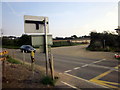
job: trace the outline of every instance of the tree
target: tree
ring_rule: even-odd
[[[73,38],[79,38],[75,35],[70,36]]]
[[[116,35],[106,31],[105,31],[102,33],[92,32],[90,33],[91,37],[91,41],[89,46],[87,47],[94,50],[95,49],[99,47],[103,48],[104,51],[107,47],[113,48],[111,49],[115,48],[116,50],[120,50],[120,37]]]
[[[29,35],[24,34],[19,38],[18,42],[20,46],[23,45],[31,45],[31,36]]]

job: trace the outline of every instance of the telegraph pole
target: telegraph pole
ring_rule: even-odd
[[[46,64],[46,76],[48,76],[48,58],[49,60],[48,55],[48,48],[47,35],[46,22],[46,18],[44,18],[44,25],[45,37],[45,52]]]

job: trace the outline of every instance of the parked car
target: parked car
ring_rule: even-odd
[[[115,54],[114,58],[115,57],[116,58],[120,58],[120,55],[119,54]]]
[[[36,49],[34,48],[30,45],[22,45],[20,48],[21,52],[25,51],[23,52],[29,52],[33,51],[36,52]]]

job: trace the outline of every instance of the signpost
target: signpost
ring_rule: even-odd
[[[45,45],[45,35],[43,34],[39,35],[34,35],[30,36],[32,37],[32,46],[37,47],[39,47],[40,48],[40,52],[43,53],[45,52],[45,47],[44,49]],[[47,35],[47,40],[48,46],[54,45],[53,44],[52,39],[52,35],[50,34]]]
[[[45,27],[48,34],[49,33],[49,30],[48,30],[48,17],[42,17],[42,16],[28,16],[28,15],[26,15],[24,16],[24,31],[25,31],[25,33],[31,33],[32,34],[34,33],[35,34],[35,33],[45,33],[44,29],[45,30]],[[47,26],[44,26],[44,24]],[[45,23],[46,23],[46,24]]]
[[[48,54],[48,35],[49,31],[48,26],[49,22],[48,24],[48,17],[35,16],[31,16],[25,15],[24,18],[24,29],[25,33],[31,33],[31,34],[35,33],[33,34],[37,33],[41,34],[39,33],[45,33],[43,35],[44,39],[43,37],[44,45],[43,43],[45,51],[46,65],[46,77],[48,74],[48,63],[49,59]],[[36,40],[32,41],[33,43],[35,41]],[[52,40],[49,42],[52,43]],[[32,35],[33,37],[35,36],[33,35]],[[34,43],[31,44],[33,45]]]
[[[8,51],[5,50],[5,51],[0,52],[0,61],[2,61],[2,70],[3,78],[7,77],[5,75],[5,61],[8,54]]]

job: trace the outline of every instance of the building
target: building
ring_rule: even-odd
[[[120,34],[120,27],[119,25],[117,29],[115,29],[119,36]]]

